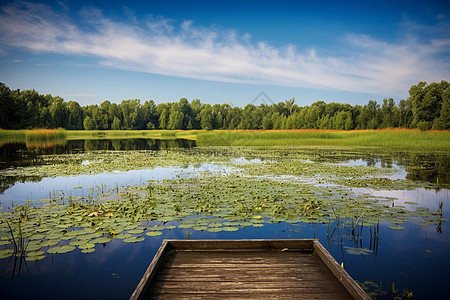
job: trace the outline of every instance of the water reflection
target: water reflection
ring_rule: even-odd
[[[45,155],[71,154],[89,151],[118,151],[141,150],[164,150],[176,148],[191,148],[196,147],[196,140],[179,139],[96,139],[94,140],[67,140],[56,143],[50,143],[46,142],[37,144],[21,143],[14,143],[0,144],[0,170],[5,168],[38,165],[42,163],[40,156]]]
[[[356,166],[359,165],[371,167],[386,168],[396,168],[400,167],[405,169],[406,173],[406,179],[414,181],[427,182],[435,184],[439,187],[448,187],[450,184],[450,155],[443,153],[429,153],[425,154],[417,153],[392,153],[378,156],[378,157],[371,154],[361,154],[359,159],[354,159],[346,160],[342,165]]]
[[[157,139],[106,139],[104,140],[84,140],[83,150],[87,151],[106,150],[124,151],[131,150],[163,150],[175,148],[192,148],[196,146],[196,140],[180,139],[169,139],[167,140]],[[81,140],[76,142],[82,142]]]

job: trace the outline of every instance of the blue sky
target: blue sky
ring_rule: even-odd
[[[407,99],[409,87],[421,81],[433,82],[450,79],[450,6],[444,1],[190,1],[153,0],[142,1],[0,1],[0,81],[14,89],[34,89],[43,94],[59,95],[67,101],[74,100],[83,105],[99,103],[105,100],[116,102],[126,99],[153,100],[158,103],[177,101],[181,98],[198,99],[205,103],[227,103],[240,106],[261,100],[255,98],[263,91],[274,103],[295,97],[297,105],[308,105],[318,100],[360,104],[365,104],[370,100],[381,102],[384,98]]]

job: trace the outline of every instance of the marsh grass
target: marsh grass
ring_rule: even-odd
[[[0,130],[0,144],[13,143],[26,143],[28,148],[38,148],[48,146],[48,147],[53,146],[56,144],[64,144],[66,140],[67,135],[65,129],[42,129],[20,130]]]
[[[190,133],[186,135],[186,131],[180,130],[69,130],[66,131],[68,140],[93,139],[138,139],[142,138],[153,139],[172,139],[181,138],[190,139],[194,140],[196,136]]]
[[[309,129],[305,130],[214,130],[210,131],[202,130],[97,130],[91,131],[83,130],[45,129],[21,130],[0,130],[0,144],[24,142],[31,147],[49,143],[63,144],[67,140],[127,139],[172,139],[183,138],[197,141],[197,146],[310,146],[335,146],[352,147],[375,148],[388,150],[411,151],[450,151],[450,131],[423,131],[408,129],[400,129],[367,130],[354,130],[350,131]]]
[[[450,131],[430,131],[422,132],[418,130],[398,129],[386,129],[384,130],[356,130],[350,131],[328,130],[248,130],[224,131],[220,130],[210,131],[204,131],[197,134],[197,146],[225,146],[226,141],[222,138],[225,133],[231,142],[231,146],[272,146],[293,145],[316,146],[341,146],[382,148],[387,150],[436,151],[450,151]]]

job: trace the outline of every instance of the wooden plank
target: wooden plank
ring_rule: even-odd
[[[241,296],[246,293],[252,295],[260,294],[260,297],[269,298],[268,294],[276,295],[282,292],[290,291],[291,295],[290,298],[295,298],[298,294],[307,295],[314,295],[322,293],[326,294],[331,298],[337,299],[345,295],[349,298],[342,286],[331,274],[323,274],[324,269],[329,272],[322,264],[317,265],[317,258],[309,255],[311,260],[315,260],[314,272],[305,274],[300,266],[290,268],[297,277],[293,278],[287,276],[286,268],[265,269],[257,268],[253,276],[245,278],[240,278],[242,272],[248,271],[247,266],[238,267],[238,266],[226,271],[222,268],[209,269],[210,271],[219,273],[216,275],[222,277],[218,280],[217,278],[211,281],[205,276],[201,277],[199,272],[193,280],[185,280],[192,278],[194,269],[187,269],[185,273],[172,276],[168,278],[160,273],[158,275],[153,286],[154,292],[158,293],[158,290],[165,293],[172,293],[178,295],[196,295],[199,293],[203,294],[207,292],[216,296],[216,293],[226,294],[240,292]],[[279,270],[279,278],[273,276],[273,270]],[[170,256],[184,256],[183,252],[178,252]],[[263,253],[257,252],[250,252],[249,255],[260,255]],[[174,265],[167,264],[164,268],[170,270]],[[208,274],[208,270],[206,267],[203,274]],[[234,255],[241,255],[243,252],[238,252]],[[267,273],[261,275],[262,271]],[[172,281],[170,278],[176,278]]]
[[[341,292],[341,285],[323,281],[324,282],[307,281],[309,282],[295,281],[265,281],[212,281],[207,284],[197,284],[200,282],[185,282],[165,280],[159,281],[158,279],[151,287],[156,290],[161,289],[165,291],[172,289],[180,290],[184,293],[188,293],[191,291],[216,291],[235,290],[243,288],[253,290],[260,290],[287,289],[287,288],[303,290],[320,291],[327,293],[332,293]]]
[[[220,251],[199,251],[189,252],[180,250],[184,254],[173,257],[173,264],[182,264],[187,262],[192,263],[197,263],[202,262],[206,264],[219,264],[223,263],[234,264],[259,263],[302,263],[311,263],[309,256],[313,254],[299,253],[291,254],[294,252],[267,251],[266,252],[258,251],[259,255],[255,256],[248,251],[240,251],[238,256],[236,251],[230,251],[226,252]]]
[[[180,299],[198,300],[209,299],[228,299],[226,300],[241,299],[249,300],[256,299],[283,299],[312,300],[316,299],[325,300],[343,300],[348,298],[343,298],[339,295],[329,294],[304,294],[306,295],[298,294],[287,294],[282,292],[272,293],[273,294],[268,293],[260,294],[251,292],[253,293],[229,293],[225,294],[215,293],[213,296],[209,293],[202,293],[185,295],[181,294],[155,294],[151,296],[153,297],[143,298],[144,300],[151,299],[167,300]]]
[[[273,250],[275,249],[280,250],[285,248],[293,250],[300,249],[309,251],[313,251],[313,247],[312,240],[292,239],[269,240],[263,239],[248,240],[242,239],[244,240],[165,240],[176,250],[237,250],[242,249],[246,250],[250,249],[255,250]]]
[[[320,242],[316,240],[313,244],[314,244],[314,251],[320,258],[335,276],[343,285],[347,290],[353,297],[355,299],[360,299],[369,300],[371,299],[357,283],[353,279],[337,262],[331,255],[323,246]]]
[[[162,258],[169,249],[167,241],[163,241],[155,256],[141,279],[141,280],[133,293],[130,298],[130,300],[136,300],[141,298],[141,294],[145,291],[149,284],[155,276],[157,269],[161,264],[162,260]]]
[[[172,251],[167,254],[164,266],[160,269],[152,287],[153,293],[167,293],[179,295],[189,295],[208,292],[212,294],[220,293],[224,294],[237,292],[264,295],[282,292],[290,291],[291,298],[297,294],[314,295],[326,291],[326,294],[341,295],[346,293],[342,286],[322,263],[318,264],[319,260],[315,255],[294,252],[264,251],[239,250],[226,252],[216,251]],[[286,259],[294,258],[288,263],[281,264],[274,260],[270,263],[261,258],[275,258],[280,256]],[[225,256],[224,262],[217,264],[210,264],[209,259],[221,255]],[[296,274],[296,277],[288,277],[288,274]],[[216,274],[216,278],[210,278],[212,274]],[[245,263],[240,263],[243,259]],[[306,268],[310,272],[305,272]]]
[[[159,287],[156,287],[152,295],[156,294],[160,294],[162,295],[167,294],[188,295],[192,295],[210,293],[211,295],[218,294],[233,294],[237,293],[246,294],[270,294],[279,293],[292,294],[293,298],[297,295],[310,295],[321,294],[336,295],[336,297],[343,298],[349,300],[354,299],[348,294],[343,294],[339,289],[332,290],[322,287],[315,288],[305,287],[306,288],[298,287],[271,287],[273,288],[259,286],[258,288],[255,288],[243,286],[242,287],[234,286],[228,288],[221,286],[212,286],[209,288],[205,287],[194,289],[190,287],[166,287],[162,288],[158,291]]]
[[[178,299],[256,299],[260,298],[283,299],[370,299],[355,297],[356,293],[351,293],[353,279],[347,274],[348,278],[332,269],[329,265],[342,269],[326,250],[318,247],[315,240],[164,240],[165,246],[161,247],[142,279],[131,299],[167,299],[176,297]],[[344,284],[350,278],[352,282]],[[362,290],[363,295],[367,296]]]
[[[272,269],[270,268],[265,270],[258,269],[254,270],[242,269],[237,270],[241,272],[235,276],[246,278],[254,277],[259,275],[264,276],[272,275],[274,277],[294,277],[310,276],[307,278],[315,278],[314,274],[321,270],[320,269],[314,268],[302,269],[304,268],[294,268],[279,270],[281,269]],[[159,275],[169,277],[173,276],[174,277],[184,278],[191,277],[191,278],[200,277],[210,278],[227,276],[234,271],[237,273],[236,270],[224,269],[220,269],[216,271],[212,271],[208,268],[203,268],[198,270],[185,270],[181,271],[172,269],[164,270],[160,270],[158,273]],[[306,275],[302,275],[296,274],[300,272]]]
[[[265,282],[284,282],[288,281],[293,282],[297,285],[300,283],[304,286],[322,286],[335,285],[329,281],[314,275],[314,273],[310,273],[305,275],[298,275],[274,274],[276,275],[268,274],[257,274],[244,276],[235,273],[233,274],[220,274],[212,275],[206,274],[203,276],[199,275],[191,276],[185,276],[169,275],[159,274],[154,280],[154,282],[160,281],[167,282],[192,282],[196,283],[221,282],[247,282],[251,283],[258,282],[260,283]],[[262,280],[258,275],[265,276],[266,280]]]

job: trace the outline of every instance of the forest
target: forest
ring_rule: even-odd
[[[418,128],[422,130],[450,130],[450,85],[446,80],[441,82],[428,84],[424,81],[410,87],[408,98],[396,104],[392,98],[384,99],[382,104],[370,99],[366,105],[355,105],[318,101],[308,106],[298,106],[293,98],[274,104],[262,104],[258,105],[248,104],[244,108],[225,104],[207,104],[195,99],[190,102],[184,97],[177,102],[156,104],[152,99],[142,103],[139,99],[124,100],[118,105],[107,100],[98,105],[81,106],[75,101],[66,102],[60,96],[42,95],[34,90],[12,90],[4,84],[0,82],[0,128],[9,129],[58,128],[73,130],[110,130],[174,129],[321,129],[351,130],[356,129],[405,128]]]

